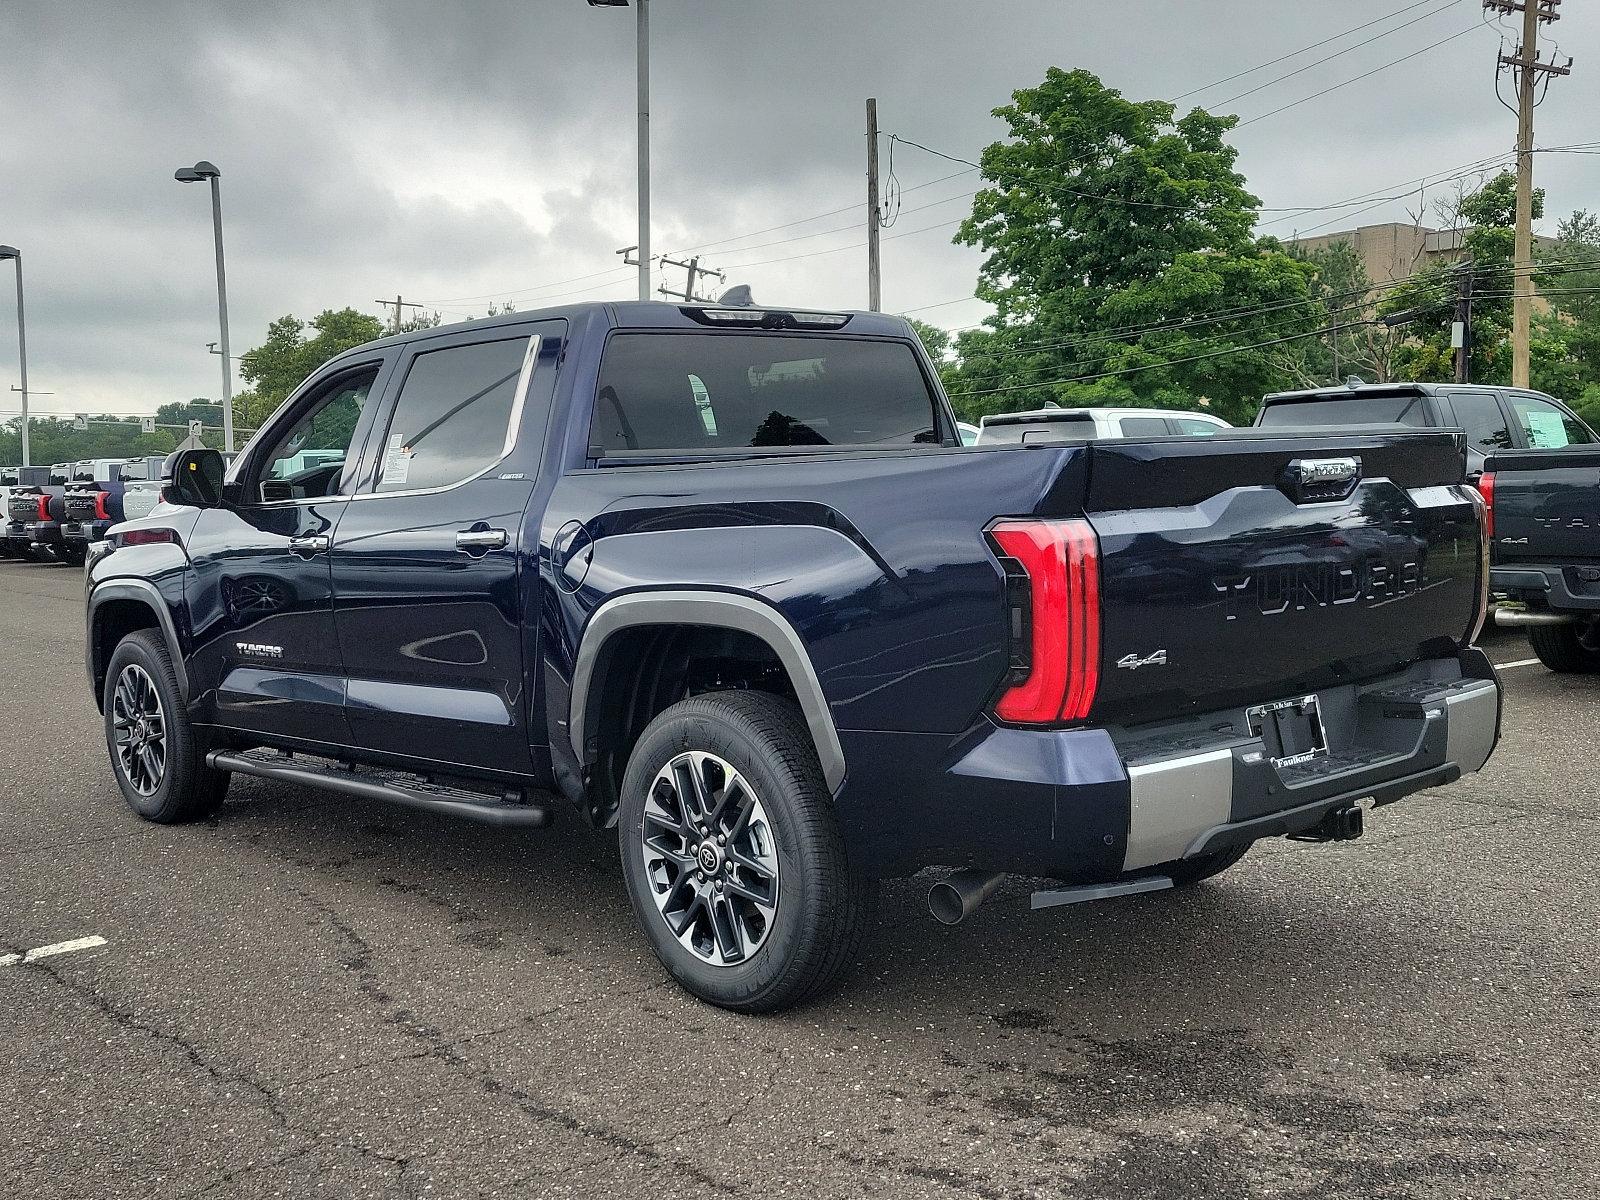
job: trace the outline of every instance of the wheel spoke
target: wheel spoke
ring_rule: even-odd
[[[745,955],[744,930],[728,898],[724,896],[718,896],[712,902],[709,908],[712,927],[718,950],[726,961],[740,961]]]
[[[765,910],[771,910],[775,900],[773,881],[769,878],[763,878],[759,887],[739,879],[737,875],[726,877],[724,884],[726,892],[745,899]]]
[[[687,904],[680,909],[664,909],[663,914],[674,936],[681,938],[693,924],[704,904],[703,899],[697,895],[693,895]]]

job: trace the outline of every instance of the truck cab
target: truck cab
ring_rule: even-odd
[[[1464,384],[1396,383],[1355,385],[1269,394],[1265,397],[1255,422],[1257,428],[1311,427],[1332,428],[1381,424],[1399,424],[1421,428],[1462,428],[1466,437],[1469,479],[1482,476],[1486,456],[1507,449],[1552,448],[1595,443],[1596,435],[1566,404],[1547,394],[1503,386]]]

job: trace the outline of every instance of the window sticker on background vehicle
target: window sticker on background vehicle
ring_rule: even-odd
[[[1561,448],[1568,444],[1561,414],[1552,412],[1525,411],[1524,415],[1528,428],[1530,445],[1535,448]]]
[[[404,444],[404,435],[400,433],[390,434],[385,456],[381,480],[382,485],[403,484],[408,480],[412,450]]]

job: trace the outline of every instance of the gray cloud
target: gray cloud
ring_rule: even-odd
[[[120,6],[65,2],[10,5],[0,17],[7,69],[0,77],[0,239],[23,247],[28,267],[32,381],[46,410],[147,409],[162,401],[216,393],[214,299],[205,193],[171,182],[174,167],[205,156],[222,166],[235,346],[254,345],[274,316],[373,302],[398,291],[436,304],[451,319],[482,311],[489,300],[629,296],[633,282],[612,252],[633,240],[633,14],[567,0],[209,4],[156,0]],[[969,157],[1000,132],[989,111],[1054,65],[1088,67],[1134,98],[1178,94],[1389,11],[1376,3],[1286,6],[1266,0],[1204,5],[1167,0],[1101,7],[1030,0],[653,0],[655,241],[665,251],[717,242],[705,254],[767,298],[816,305],[861,305],[866,286],[860,232],[864,96],[877,95],[884,128]],[[1515,125],[1492,95],[1496,34],[1485,28],[1406,64],[1238,131],[1242,168],[1266,206],[1323,204],[1510,149]],[[884,249],[886,304],[900,310],[968,295],[979,256],[948,241],[971,176],[912,191]],[[1249,119],[1479,22],[1477,0],[1464,0],[1414,26],[1238,102]],[[1580,62],[1538,114],[1541,145],[1592,140],[1588,118],[1600,96],[1600,63]],[[1600,156],[1543,155],[1538,166],[1553,217],[1600,196]],[[1554,32],[1566,47],[1600,44],[1595,6],[1570,5]],[[908,189],[959,168],[902,147],[894,165]],[[0,376],[15,380],[9,288],[0,287]],[[1308,60],[1200,92],[1185,103],[1214,102]],[[948,326],[975,321],[982,307],[969,301],[919,313]],[[1280,235],[1343,215],[1325,211],[1267,227]],[[765,234],[730,238],[838,208],[848,212]],[[1406,201],[1349,216],[1363,224],[1401,215]]]

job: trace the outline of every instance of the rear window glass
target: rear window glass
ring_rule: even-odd
[[[1261,426],[1331,426],[1379,424],[1402,424],[1423,427],[1428,423],[1422,395],[1402,396],[1354,396],[1334,399],[1275,402],[1264,407],[1259,422]]]
[[[1546,401],[1513,393],[1511,401],[1529,448],[1560,448],[1572,445],[1590,444],[1593,440],[1585,427],[1577,418]]]
[[[1078,417],[1007,423],[985,424],[981,429],[978,444],[985,445],[1010,444],[1066,439],[1082,440],[1095,438],[1096,434],[1093,418],[1086,413]]]
[[[887,446],[939,443],[934,396],[907,344],[854,339],[723,333],[620,334],[609,341],[602,364],[589,444],[596,456],[627,451],[729,450],[756,447]]]
[[[1167,436],[1170,432],[1165,418],[1149,417],[1125,417],[1120,419],[1120,427],[1122,435],[1129,438],[1159,436]]]

